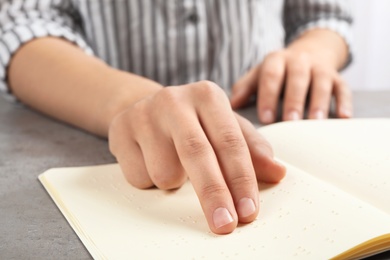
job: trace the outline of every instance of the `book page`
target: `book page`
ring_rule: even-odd
[[[390,214],[390,119],[351,119],[345,120],[336,119],[332,120],[310,120],[281,123],[260,128],[259,130],[271,144],[274,150],[275,156],[321,179],[333,184],[364,201],[369,203]]]
[[[390,233],[390,217],[381,211],[291,166],[285,179],[277,185],[260,184],[260,195],[261,211],[256,221],[246,225],[241,225],[230,235],[216,235],[210,232],[196,195],[189,181],[180,189],[169,192],[156,189],[139,190],[127,183],[118,165],[109,165],[88,167],[51,169],[38,177],[66,218],[95,259],[275,259],[328,259],[370,239]]]

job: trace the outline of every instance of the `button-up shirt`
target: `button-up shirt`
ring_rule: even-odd
[[[352,20],[349,1],[344,0],[126,0],[14,0],[0,2],[0,91],[11,94],[7,86],[7,69],[14,53],[25,43],[35,38],[50,36],[61,37],[76,44],[87,53],[99,57],[113,67],[144,76],[166,85],[177,85],[207,79],[215,82],[228,92],[237,79],[252,67],[261,62],[266,55],[275,50],[280,49],[304,32],[313,28],[327,28],[340,34],[350,46],[351,42],[350,29]]]

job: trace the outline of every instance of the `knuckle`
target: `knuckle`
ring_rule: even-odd
[[[297,62],[301,64],[306,64],[310,62],[310,56],[307,52],[303,51],[297,53],[292,57],[294,57],[293,59]]]
[[[183,143],[182,152],[185,157],[195,157],[203,155],[209,152],[209,147],[210,145],[206,141],[199,137],[194,134],[190,134],[190,135],[186,137],[183,139]]]
[[[295,64],[290,67],[291,71],[296,79],[297,80],[301,80],[308,76],[309,74],[309,69],[305,66],[300,66],[299,64]]]
[[[199,82],[200,85],[205,87],[206,88],[218,88],[219,90],[219,86],[214,82],[209,80],[203,80]]]
[[[153,120],[151,119],[153,115],[153,107],[151,106],[151,102],[138,102],[133,105],[133,109],[131,114],[130,114],[125,118],[123,119],[127,121],[127,124],[132,125],[131,130],[132,128],[134,132],[143,132],[147,129],[149,129]],[[136,127],[132,124],[137,123]]]
[[[312,86],[312,87],[315,92],[312,92],[316,95],[321,97],[322,98],[326,98],[326,97],[331,95],[332,89],[333,86],[332,86],[331,82],[326,82],[327,81],[323,82],[319,82],[316,84]]]
[[[218,183],[206,183],[200,188],[199,193],[199,197],[200,197],[204,200],[208,201],[210,200],[214,200],[215,198],[219,198],[223,197],[227,195],[227,188],[224,186]]]
[[[266,80],[271,81],[277,81],[283,76],[279,69],[277,70],[269,66],[265,66],[262,71],[262,75]]]
[[[221,88],[215,83],[211,81],[205,80],[203,81],[201,81],[196,84],[195,90],[198,96],[202,98],[202,99],[207,98],[216,98],[214,97],[220,98],[222,94],[224,95],[222,88]]]
[[[255,181],[254,177],[248,174],[242,174],[244,175],[240,175],[232,177],[229,181],[230,185],[233,187],[237,187],[246,191],[248,186],[252,186],[255,182]],[[247,172],[249,173],[248,170]]]
[[[235,132],[233,131],[225,131],[220,134],[220,143],[219,145],[221,149],[228,149],[239,150],[243,149],[246,145],[246,144],[243,138]]]
[[[182,99],[179,92],[178,93],[177,88],[173,87],[167,87],[162,89],[157,93],[155,98],[156,104],[161,104],[163,108],[164,107],[168,107],[173,108],[171,107],[177,108],[175,107],[180,107],[182,102]]]
[[[324,79],[333,79],[334,77],[334,71],[325,68],[321,66],[315,66],[314,65],[313,70],[314,77]]]

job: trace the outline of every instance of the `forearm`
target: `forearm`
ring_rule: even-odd
[[[346,64],[348,57],[348,47],[346,43],[342,37],[337,33],[327,29],[313,29],[306,32],[299,37],[288,46],[289,49],[295,49],[300,51],[304,51],[316,56],[319,62],[328,62],[336,69],[340,69]]]
[[[24,103],[43,113],[101,136],[107,136],[109,126],[114,116],[135,102],[159,90],[162,86],[155,82],[139,76],[113,69],[95,57],[86,55],[78,48],[63,40],[54,38],[43,38],[28,43],[18,51],[11,63],[9,73],[9,83],[14,95]]]

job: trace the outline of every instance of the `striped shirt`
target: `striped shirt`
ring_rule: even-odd
[[[50,36],[61,37],[76,44],[87,53],[99,57],[113,67],[147,77],[165,85],[177,85],[207,79],[215,82],[228,92],[236,80],[252,67],[261,62],[268,53],[280,49],[310,28],[328,28],[342,35],[349,46],[351,42],[350,28],[352,21],[349,0],[0,0],[0,90],[7,95],[12,96],[7,86],[7,69],[13,54],[25,43],[35,38]]]

